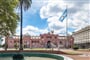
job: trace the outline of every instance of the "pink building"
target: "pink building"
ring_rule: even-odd
[[[71,36],[66,37],[68,36],[60,36],[56,34],[53,34],[53,32],[50,33],[44,34],[40,34],[40,36],[23,36],[23,47],[26,48],[46,48],[44,47],[48,48],[52,48],[51,47],[55,48],[59,47],[60,48],[68,48],[72,47],[74,42],[74,38]],[[16,42],[17,43],[18,43],[19,46],[19,40],[20,40],[18,36],[14,36],[13,38],[9,38],[7,44],[8,42],[8,48],[14,48]]]

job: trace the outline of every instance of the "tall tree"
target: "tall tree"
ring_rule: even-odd
[[[16,5],[17,7],[18,1],[19,0],[0,0],[0,35],[5,36],[6,37],[5,42],[5,50],[7,50],[7,44],[8,36],[12,34],[13,35],[14,34],[19,20],[19,16],[15,13],[15,10],[14,12]]]
[[[23,23],[22,25],[23,21],[23,9],[26,10],[28,10],[29,7],[31,7],[32,0],[19,0],[20,2],[19,6],[21,11],[21,19],[20,30],[21,30],[20,33],[20,50],[23,50],[23,46],[22,37],[22,31]]]

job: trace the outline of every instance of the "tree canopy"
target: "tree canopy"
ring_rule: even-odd
[[[5,36],[10,34],[14,34],[19,20],[19,16],[15,13],[15,9],[19,1],[17,0],[0,0],[0,35],[1,35]]]

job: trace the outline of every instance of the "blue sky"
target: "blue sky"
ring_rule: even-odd
[[[31,14],[25,13],[24,16],[24,20],[23,18],[24,22],[23,20],[24,24],[23,22],[24,25],[22,26],[26,27],[28,25],[32,25],[37,27],[41,29],[45,28],[46,26],[47,28],[47,23],[46,19],[41,19],[39,12],[40,11],[36,12],[35,14]]]
[[[23,34],[37,35],[50,32],[52,30],[54,30],[55,35],[56,34],[65,35],[66,33],[66,19],[68,22],[68,26],[67,24],[68,28],[68,34],[73,34],[71,33],[81,29],[82,28],[83,28],[88,25],[89,25],[90,21],[89,16],[90,18],[90,12],[89,14],[90,8],[89,10],[90,1],[88,0],[32,0],[32,4],[30,8],[28,8],[30,9],[26,11],[22,11],[24,12],[23,17]],[[62,23],[59,19],[66,7],[67,5],[68,9],[68,16]],[[20,33],[20,26],[19,24],[16,30],[16,35],[19,35]]]

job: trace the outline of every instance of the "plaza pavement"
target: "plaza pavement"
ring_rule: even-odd
[[[59,49],[59,50],[65,52],[65,53],[69,53],[67,54],[61,54],[69,57],[70,57],[75,60],[90,60],[90,50],[78,50],[66,49]],[[5,50],[1,48],[0,48],[0,50]],[[57,48],[52,50],[58,50]],[[9,49],[12,50],[16,50],[14,49]],[[28,50],[29,50],[29,49],[28,48]]]
[[[61,51],[68,52],[73,52],[77,54],[72,54],[68,55],[70,54],[66,55],[64,55],[70,57],[75,60],[90,60],[90,50],[78,50],[66,49],[62,50],[61,48]]]

